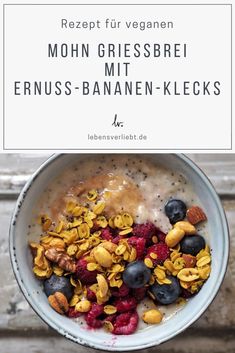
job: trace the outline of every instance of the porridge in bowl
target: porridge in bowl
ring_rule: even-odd
[[[143,329],[148,325],[157,325],[171,318],[194,296],[200,291],[210,274],[210,264],[211,260],[206,215],[192,187],[183,175],[164,167],[143,155],[101,155],[85,156],[76,164],[72,164],[47,186],[42,194],[35,211],[35,218],[29,228],[30,247],[33,257],[33,272],[42,282],[50,305],[60,314],[75,320],[80,324],[86,324],[88,328],[103,328],[114,334],[127,335]]]

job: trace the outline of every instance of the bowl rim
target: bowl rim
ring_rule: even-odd
[[[19,265],[17,261],[15,253],[14,238],[18,215],[22,206],[27,193],[31,186],[40,174],[54,161],[67,154],[63,153],[61,154],[53,154],[40,165],[27,181],[21,191],[16,202],[14,210],[11,218],[9,230],[9,250],[11,263],[15,277],[19,287],[25,298],[37,315],[49,326],[65,337],[74,342],[83,346],[101,350],[114,351],[133,351],[152,347],[166,342],[185,330],[196,321],[197,321],[206,310],[215,298],[219,290],[225,276],[229,258],[230,239],[229,234],[229,229],[226,215],[219,197],[212,183],[206,175],[197,164],[192,161],[189,157],[184,154],[177,153],[172,154],[182,161],[195,171],[206,185],[213,197],[220,216],[220,221],[223,231],[225,240],[224,247],[224,256],[221,268],[221,270],[214,288],[214,293],[207,300],[205,305],[199,310],[195,316],[181,327],[169,334],[165,337],[157,341],[153,341],[136,346],[129,347],[129,346],[119,348],[118,346],[106,346],[101,343],[92,343],[88,340],[82,339],[78,336],[74,336],[58,325],[45,314],[41,312],[31,299],[27,290],[21,278],[19,270]],[[159,153],[154,153],[154,155]]]

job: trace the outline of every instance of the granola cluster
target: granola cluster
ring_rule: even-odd
[[[50,305],[59,313],[74,318],[84,315],[88,326],[96,328],[103,327],[114,334],[132,334],[137,328],[139,317],[136,306],[147,296],[153,299],[156,304],[160,304],[156,298],[154,286],[158,285],[160,289],[173,284],[173,276],[180,286],[180,294],[177,299],[178,303],[196,294],[210,274],[211,268],[210,264],[211,258],[208,244],[195,255],[183,252],[181,248],[181,240],[196,234],[195,224],[207,220],[204,212],[197,206],[188,210],[189,219],[176,222],[168,234],[164,234],[151,223],[139,224],[134,223],[133,217],[126,212],[107,218],[105,211],[105,201],[100,199],[97,190],[90,190],[86,196],[87,202],[82,205],[70,200],[66,205],[65,216],[56,223],[45,214],[40,217],[42,232],[39,243],[29,242],[33,257],[33,273],[40,279],[44,281],[44,286]],[[125,283],[123,274],[130,263],[143,262],[150,274],[148,281],[142,287],[136,288],[128,286],[128,282]],[[142,318],[147,324],[155,324],[161,322],[163,317],[162,313],[156,308],[144,312]]]

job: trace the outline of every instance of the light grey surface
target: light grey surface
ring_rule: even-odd
[[[1,270],[0,283],[0,338],[1,342],[0,353],[21,352],[50,352],[55,351],[59,353],[66,351],[74,352],[84,351],[84,348],[67,341],[60,337],[40,320],[28,305],[20,292],[16,283],[11,269],[8,252],[8,228],[12,211],[19,191],[32,172],[46,159],[48,155],[13,154],[15,155],[0,155],[0,266]],[[211,352],[215,353],[226,352],[235,352],[235,342],[234,338],[235,330],[235,155],[215,154],[213,155],[189,155],[203,170],[211,179],[222,199],[229,223],[231,239],[231,248],[229,266],[226,277],[218,296],[206,312],[189,330],[169,342],[151,350],[168,353],[185,352],[189,353],[200,352]]]

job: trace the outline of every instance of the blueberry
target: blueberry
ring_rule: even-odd
[[[127,265],[126,269],[123,273],[123,280],[126,285],[130,288],[140,288],[144,286],[150,279],[151,275],[151,272],[149,268],[145,265],[143,261],[136,261]]]
[[[47,296],[49,296],[55,293],[56,292],[60,292],[64,294],[68,300],[70,300],[73,294],[72,286],[70,282],[69,278],[61,276],[56,276],[58,275],[53,274],[50,278],[44,281],[44,289]]]
[[[183,239],[180,243],[180,251],[186,254],[190,254],[194,256],[196,256],[200,251],[201,250],[205,248],[205,242],[204,238],[200,235],[190,235],[192,236],[187,236],[183,238]]]
[[[167,305],[175,302],[179,296],[181,292],[181,290],[179,282],[177,278],[172,276],[168,276],[167,278],[171,280],[171,284],[165,284],[159,285],[161,284],[156,283],[150,287],[150,291],[156,299],[158,303],[165,305]]]
[[[165,212],[171,224],[173,224],[184,219],[186,215],[187,208],[184,202],[180,200],[174,199],[170,199],[165,206]]]

